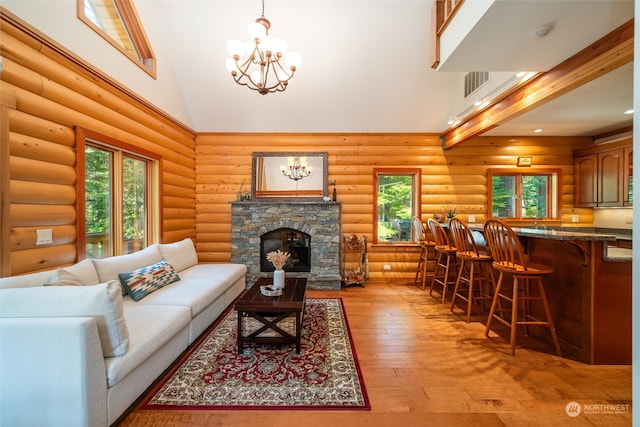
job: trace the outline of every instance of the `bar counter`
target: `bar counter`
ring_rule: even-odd
[[[612,248],[607,243],[615,243],[617,235],[558,229],[512,228],[519,237],[529,260],[551,266],[555,271],[544,279],[545,289],[564,357],[592,364],[631,364],[632,348],[632,282],[631,278],[632,260],[630,249]],[[550,333],[540,329],[530,332],[551,342]],[[482,226],[470,226],[477,231],[482,231]]]

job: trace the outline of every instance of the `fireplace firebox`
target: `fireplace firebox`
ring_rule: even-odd
[[[271,272],[275,270],[273,264],[266,259],[266,253],[273,251],[280,250],[283,252],[288,252],[290,256],[285,265],[284,270],[292,272],[311,272],[310,258],[311,250],[311,235],[289,228],[281,228],[266,233],[261,236],[260,245],[260,259],[262,272]]]

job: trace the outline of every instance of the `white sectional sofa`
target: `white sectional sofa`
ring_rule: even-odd
[[[0,279],[0,426],[108,426],[115,422],[127,409],[234,300],[245,288],[246,266],[239,264],[198,264],[196,250],[190,238],[176,243],[153,245],[135,253],[103,259],[86,259],[72,266],[56,270]],[[123,293],[127,288],[122,286],[118,276],[157,263],[163,259],[172,267],[181,279],[158,288],[150,287],[151,292],[138,301]]]

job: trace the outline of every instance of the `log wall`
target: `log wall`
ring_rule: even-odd
[[[591,138],[553,137],[507,138],[479,137],[451,150],[443,151],[438,135],[420,134],[247,134],[195,133],[149,105],[77,59],[36,31],[2,15],[0,22],[0,54],[4,60],[0,81],[0,277],[64,266],[76,261],[76,186],[75,126],[80,126],[163,155],[162,194],[162,242],[171,242],[187,237],[195,238],[199,259],[206,262],[226,262],[230,260],[231,232],[230,201],[235,200],[242,183],[244,192],[250,189],[252,152],[257,151],[327,151],[329,180],[337,180],[338,201],[342,203],[341,232],[365,234],[371,243],[373,235],[373,169],[379,167],[422,168],[422,219],[441,212],[445,203],[459,204],[461,219],[473,213],[479,223],[487,216],[487,168],[492,167],[515,167],[518,156],[531,156],[534,167],[561,168],[561,223],[570,224],[572,214],[580,215],[581,225],[592,225],[593,210],[573,208],[573,179],[572,150],[590,143]],[[370,278],[412,278],[416,268],[417,248],[411,246],[369,245]],[[36,246],[36,229],[53,229],[53,245]],[[383,264],[391,264],[391,271],[382,271]]]
[[[337,182],[337,199],[341,204],[341,225],[343,234],[352,232],[366,235],[369,242],[373,240],[373,168],[422,168],[421,208],[423,221],[436,213],[443,214],[443,204],[458,204],[460,218],[467,220],[469,214],[475,214],[477,224],[487,219],[487,168],[515,168],[518,156],[532,156],[533,168],[557,168],[561,170],[561,222],[565,225],[591,225],[593,218],[592,209],[576,209],[573,205],[573,165],[572,150],[590,143],[592,138],[576,137],[479,137],[451,150],[443,151],[438,135],[416,134],[249,134],[207,133],[196,136],[196,239],[200,259],[213,262],[229,261],[231,247],[230,202],[236,199],[240,186],[244,182],[243,191],[250,189],[252,152],[257,151],[328,151],[328,178]],[[370,279],[395,278],[413,279],[418,255],[418,248],[409,246],[369,245]],[[572,214],[579,214],[582,224],[571,223]],[[383,271],[383,264],[391,264],[391,271]]]
[[[80,178],[76,176],[75,127],[80,126],[159,154],[163,157],[162,192],[162,241],[171,242],[187,237],[195,238],[195,136],[194,132],[122,89],[33,29],[7,15],[2,15],[0,22],[0,52],[3,70],[0,76],[0,143],[0,213],[0,277],[48,269],[73,263],[77,260],[76,235],[76,181]],[[36,229],[53,229],[53,241],[51,245],[36,246]]]

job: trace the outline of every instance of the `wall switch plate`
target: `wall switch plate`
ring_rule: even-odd
[[[471,223],[475,223],[476,218],[475,215],[468,215],[468,222]]]
[[[579,215],[572,215],[571,220],[574,223],[576,223],[580,221],[579,219]]]
[[[52,242],[52,229],[38,229],[37,231],[36,229],[37,236],[36,245],[40,245],[51,244]]]
[[[391,266],[390,264],[386,264],[383,266],[383,270],[385,271],[389,271],[391,270]]]

